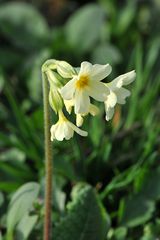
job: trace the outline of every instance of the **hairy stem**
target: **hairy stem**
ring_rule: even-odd
[[[44,112],[44,124],[45,144],[45,178],[46,176],[45,183],[45,207],[44,226],[44,235],[43,239],[46,240],[50,240],[51,238],[51,215],[52,191],[52,171],[53,167],[52,160],[53,162],[52,155],[52,145],[50,139],[50,129],[51,123],[50,110],[48,97],[49,95],[49,90],[48,81],[45,73],[43,72],[42,71],[43,90],[43,94]]]

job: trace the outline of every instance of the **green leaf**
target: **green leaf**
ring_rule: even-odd
[[[81,183],[74,187],[72,194],[72,201],[67,206],[68,212],[66,216],[62,218],[60,222],[55,226],[54,231],[54,236],[55,240],[90,240],[88,239],[97,240],[103,240],[109,228],[110,222],[109,224],[109,219],[96,194],[92,187],[86,184]]]
[[[155,210],[155,206],[153,201],[146,199],[146,197],[142,194],[137,194],[125,200],[123,206],[123,214],[121,220],[121,225],[129,227],[134,227],[143,224],[152,217],[153,211]]]
[[[37,215],[29,216],[27,213],[22,219],[17,226],[16,231],[16,239],[27,240],[29,235],[31,232],[37,221],[38,217]]]
[[[118,64],[122,59],[120,52],[115,46],[108,44],[104,44],[97,46],[93,51],[92,58],[92,62],[95,63],[103,64],[110,63],[111,65],[116,64]]]
[[[115,229],[114,234],[115,239],[118,240],[125,240],[127,235],[127,228],[123,227],[118,227],[120,228]]]
[[[66,25],[66,36],[68,41],[73,47],[77,48],[77,52],[85,51],[92,48],[93,46],[100,37],[102,28],[105,23],[105,13],[103,9],[102,8],[95,4],[88,4],[83,7],[74,13],[69,19]]]
[[[150,171],[150,174],[147,175],[146,180],[143,185],[143,187],[142,192],[145,197],[146,195],[146,198],[153,200],[159,200],[160,198],[160,184],[156,184],[160,182],[160,168],[159,168],[156,170]]]
[[[1,153],[0,160],[1,161],[2,161],[6,162],[15,160],[19,162],[24,162],[25,158],[25,156],[24,152],[23,152],[20,150],[16,148],[11,148]]]
[[[113,30],[116,35],[120,35],[127,31],[127,30],[134,19],[136,12],[136,7],[135,3],[130,1],[127,6],[122,9],[120,13],[116,22],[116,26],[113,29]]]
[[[48,36],[48,28],[44,18],[38,12],[33,6],[25,3],[12,2],[14,3],[5,3],[0,5],[0,29],[5,36],[13,43],[17,46],[18,46],[24,49],[34,48],[38,48],[44,45],[44,41]]]
[[[15,227],[31,209],[33,205],[33,203],[37,197],[39,192],[39,184],[38,184],[34,182],[30,182],[30,183],[25,184],[19,188],[13,196],[10,203],[7,218],[7,228],[8,236],[10,236],[13,231]]]

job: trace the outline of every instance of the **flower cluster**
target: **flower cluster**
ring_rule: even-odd
[[[82,62],[79,69],[71,67],[71,65],[64,61],[48,60],[43,66],[42,71],[45,73],[50,85],[49,101],[52,108],[58,116],[59,118],[58,122],[51,127],[51,140],[57,139],[57,140],[61,141],[65,139],[67,140],[73,137],[74,131],[83,136],[87,136],[87,132],[78,128],[83,125],[84,117],[89,114],[93,116],[97,115],[100,109],[90,101],[93,99],[100,102],[103,102],[105,107],[106,119],[108,121],[113,117],[114,111],[116,104],[123,104],[126,102],[126,98],[130,95],[130,91],[124,87],[129,84],[135,80],[136,74],[134,70],[119,76],[112,81],[108,83],[105,82],[106,77],[111,73],[112,69],[109,64],[104,65],[96,64],[92,65],[92,64],[86,61]],[[63,109],[64,107],[70,115],[73,109],[76,116],[76,126],[68,120],[64,114]]]

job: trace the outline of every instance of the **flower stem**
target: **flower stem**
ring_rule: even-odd
[[[51,238],[51,216],[52,192],[52,171],[53,167],[52,160],[53,162],[52,155],[52,145],[50,139],[50,132],[51,120],[49,102],[48,98],[49,94],[49,91],[48,80],[45,73],[43,72],[42,71],[43,90],[43,94],[44,114],[44,124],[45,144],[45,177],[46,175],[45,184],[45,207],[44,226],[44,232],[43,239],[46,240],[50,240]]]

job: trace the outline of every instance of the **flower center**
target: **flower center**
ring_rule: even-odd
[[[76,88],[81,89],[82,89],[87,86],[88,86],[89,81],[89,77],[86,75],[81,75],[79,79],[76,83]]]

